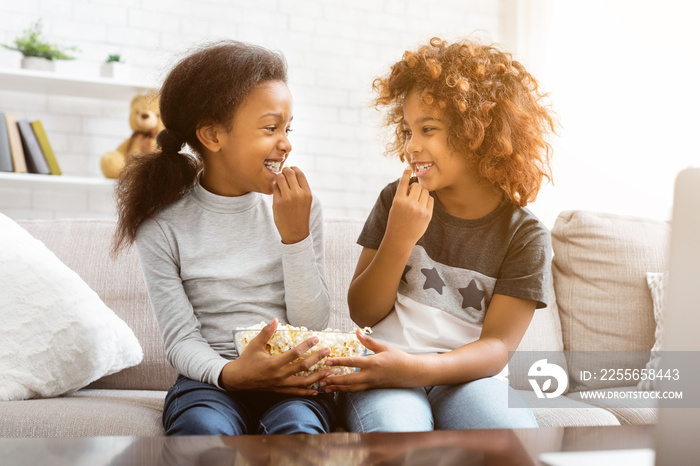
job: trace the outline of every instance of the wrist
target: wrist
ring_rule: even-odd
[[[234,391],[239,389],[240,382],[237,377],[241,371],[236,370],[236,360],[232,360],[225,365],[222,370],[219,376],[219,387],[227,391]]]
[[[385,253],[390,254],[399,261],[405,264],[410,257],[415,242],[412,242],[402,235],[398,234],[392,234],[387,231],[380,245],[379,249],[382,249]]]
[[[410,370],[408,379],[412,382],[410,382],[410,387],[423,387],[432,385],[430,382],[430,378],[426,371],[427,367],[425,363],[426,356],[420,355],[409,354],[410,360]]]
[[[307,238],[310,234],[310,230],[309,225],[298,228],[293,228],[280,230],[279,232],[282,243],[287,245],[291,244],[295,244],[300,242]]]

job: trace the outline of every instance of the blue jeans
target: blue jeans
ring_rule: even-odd
[[[179,375],[175,383],[168,392],[165,399],[163,414],[163,424],[167,435],[235,435],[258,434],[328,433],[333,429],[335,422],[335,405],[332,395],[322,394],[312,397],[297,397],[270,392],[254,391],[228,392],[209,384],[195,381]]]
[[[403,432],[416,431],[537,427],[537,423],[530,408],[508,408],[508,391],[513,390],[512,396],[521,397],[509,385],[495,378],[483,378],[465,384],[401,389],[374,389],[361,392],[340,394],[341,411],[347,429],[353,432]]]

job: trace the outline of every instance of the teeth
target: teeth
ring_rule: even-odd
[[[282,163],[281,161],[265,161],[264,164],[266,167],[275,173],[280,173],[281,169]]]
[[[417,163],[416,162],[415,167],[416,172],[422,172],[428,169],[434,165],[433,163]]]

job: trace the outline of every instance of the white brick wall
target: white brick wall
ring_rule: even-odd
[[[253,42],[283,52],[289,61],[290,87],[296,103],[291,163],[299,165],[306,173],[328,216],[366,216],[382,186],[400,175],[400,164],[384,159],[378,113],[369,108],[371,81],[410,48],[436,34],[453,39],[475,32],[488,40],[501,40],[509,31],[501,31],[503,0],[270,0],[261,1],[181,0],[20,0],[0,0],[0,43],[7,43],[37,18],[43,18],[45,32],[52,41],[64,45],[77,45],[81,50],[76,61],[61,63],[58,72],[98,76],[100,62],[110,53],[120,53],[132,67],[133,78],[158,83],[175,60],[193,46],[204,41],[229,38]],[[101,154],[114,148],[130,134],[127,121],[128,102],[5,91],[0,88],[0,111],[14,112],[19,116],[43,121],[65,175],[100,177],[99,160]],[[55,207],[43,208],[36,203],[51,198],[33,188],[31,205],[19,195],[14,215],[59,216]],[[49,184],[62,204],[61,213],[93,212],[83,194],[72,196]],[[0,66],[12,65],[15,56],[0,52]],[[5,179],[0,179],[0,197],[10,196]],[[9,209],[6,199],[2,201],[0,211]]]

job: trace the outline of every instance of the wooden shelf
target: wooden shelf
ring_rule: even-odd
[[[141,82],[120,81],[110,78],[83,78],[58,74],[53,72],[19,69],[12,69],[0,68],[0,89],[14,91],[38,93],[116,100],[128,100],[138,93],[158,89],[153,85]]]

